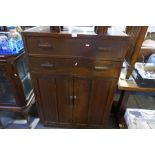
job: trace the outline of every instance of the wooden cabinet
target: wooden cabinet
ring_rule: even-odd
[[[28,58],[34,91],[36,96],[39,114],[43,124],[55,127],[80,128],[100,128],[105,127],[111,108],[114,93],[121,67],[128,43],[128,38],[125,34],[119,35],[102,35],[91,34],[79,35],[74,38],[70,33],[51,33],[49,28],[39,27],[41,28],[33,28],[32,30],[23,32],[23,37]]]
[[[19,112],[23,114],[26,118],[30,126],[30,122],[29,111],[30,107],[31,107],[35,100],[33,91],[31,83],[30,74],[28,69],[27,60],[25,56],[25,52],[21,51],[20,52],[20,53],[12,55],[0,55],[0,110],[6,110]]]

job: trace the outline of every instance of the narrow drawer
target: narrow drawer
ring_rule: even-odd
[[[117,78],[119,75],[120,70],[121,66],[121,62],[106,61],[94,60],[95,61],[91,60],[88,60],[89,67],[88,68],[82,67],[77,68],[78,72],[79,70],[78,74],[80,72],[81,75],[86,76],[94,76],[92,77],[96,76],[99,77],[97,76],[102,77],[112,77]]]
[[[93,76],[114,77],[118,77],[119,72],[120,70],[121,64],[120,62],[104,61],[98,61],[85,59],[81,59],[73,58],[75,59],[53,58],[37,58],[29,57],[30,70],[33,72],[44,73],[48,73],[67,74],[72,74],[82,76]]]
[[[98,38],[87,39],[81,38],[70,38],[44,37],[30,37],[27,39],[28,47],[28,53],[33,54],[53,55],[60,55],[73,56],[102,58],[106,60],[119,60],[123,58],[125,53],[124,51],[126,47],[126,43],[121,40],[118,40]]]

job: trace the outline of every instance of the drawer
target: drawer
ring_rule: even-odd
[[[119,62],[106,61],[92,60],[88,60],[87,65],[87,66],[82,67],[80,66],[76,68],[76,73],[81,75],[82,76],[86,76],[99,77],[97,76],[102,77],[113,77],[115,78],[119,76],[120,66],[121,68],[121,63]]]
[[[47,73],[66,74],[72,74],[82,76],[93,76],[114,77],[118,77],[121,65],[121,63],[120,62],[104,61],[100,61],[84,59],[80,59],[74,58],[75,59],[53,58],[37,58],[29,57],[30,70],[33,72],[40,73]]]
[[[31,71],[37,72],[48,73],[59,73],[61,74],[66,73],[66,74],[70,73],[75,74],[78,68],[88,68],[86,69],[90,68],[90,65],[88,61],[86,60],[73,59],[57,58],[39,58],[29,57],[29,63],[30,67],[29,65]]]
[[[119,60],[123,58],[125,53],[126,43],[121,40],[111,39],[105,38],[107,39],[99,38],[86,39],[82,38],[69,38],[59,37],[61,38],[53,37],[29,37],[28,39],[27,37],[28,49],[28,53],[33,54],[53,55],[71,56],[90,57],[101,58],[109,60],[115,60],[115,59]]]

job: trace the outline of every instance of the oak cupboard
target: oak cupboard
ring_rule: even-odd
[[[129,38],[126,34],[115,31],[108,30],[107,34],[99,35],[94,32],[86,32],[82,34],[74,34],[74,32],[69,32],[51,33],[50,27],[36,27],[23,32],[22,35],[24,42],[25,50],[27,54],[28,62],[37,103],[39,113],[42,123],[46,126],[73,128],[102,128],[106,127],[106,123],[111,109],[114,93],[122,64],[128,45]]]

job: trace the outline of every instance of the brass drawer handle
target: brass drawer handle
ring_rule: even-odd
[[[103,66],[96,66],[95,65],[94,70],[100,71],[104,71],[109,70],[109,67]]]
[[[38,47],[41,48],[52,48],[52,45],[50,44],[39,44]]]
[[[54,65],[49,63],[44,63],[46,64],[41,64],[41,67],[48,68],[54,68]]]
[[[111,48],[99,47],[98,46],[98,50],[101,51],[111,51]]]

